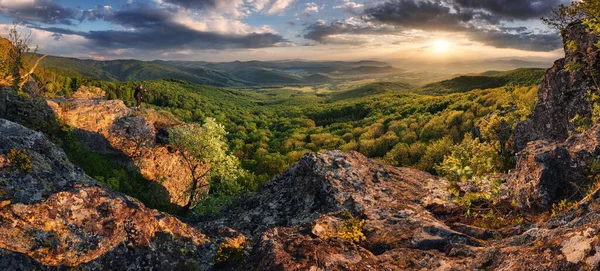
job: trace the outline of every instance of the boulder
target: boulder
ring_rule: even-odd
[[[106,93],[101,89],[97,87],[94,87],[80,86],[77,91],[73,93],[72,98],[77,99],[92,99],[96,98],[101,99],[105,97]]]
[[[172,270],[188,265],[201,266],[210,264],[209,254],[204,247],[210,240],[198,230],[183,223],[173,216],[147,208],[137,200],[109,190],[73,166],[67,158],[64,152],[51,143],[41,134],[0,118],[0,155],[3,161],[0,171],[0,236],[0,270],[25,270],[52,269],[51,267],[76,267],[87,270],[126,269],[134,270],[149,269]]]
[[[172,116],[149,109],[134,110],[129,108],[120,100],[111,100],[82,98],[84,99],[60,100],[47,100],[48,104],[60,122],[74,128],[74,133],[85,146],[92,151],[108,155],[125,157],[121,162],[137,170],[147,179],[159,183],[168,191],[169,200],[173,205],[184,206],[188,203],[190,195],[189,191],[192,186],[192,177],[191,170],[183,155],[159,140],[159,134],[167,128],[182,124]],[[200,185],[196,194],[201,194],[208,189],[207,180],[203,180],[204,184]],[[210,167],[198,167],[197,176],[202,176]]]

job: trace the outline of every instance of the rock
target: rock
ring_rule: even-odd
[[[597,71],[600,67],[600,56],[596,50],[592,50],[600,39],[597,35],[590,34],[583,23],[575,23],[568,26],[563,33],[566,58],[556,61],[554,66],[547,72],[540,87],[538,103],[529,119],[517,125],[514,136],[517,155],[517,168],[510,174],[506,199],[516,202],[519,206],[546,209],[551,208],[553,203],[566,198],[583,197],[586,191],[582,191],[592,183],[589,177],[589,165],[599,159],[598,143],[600,135],[600,128],[598,123],[585,133],[579,134],[572,119],[577,116],[590,119],[592,103],[588,102],[589,96],[588,91],[596,88],[596,82],[600,79],[598,75],[588,71]],[[567,69],[567,64],[574,62],[583,64],[580,70]],[[575,44],[578,49],[574,50],[567,43]]]
[[[533,141],[524,150],[517,154],[517,168],[510,173],[507,185],[508,189],[505,198],[515,201],[522,207],[532,207],[544,209],[552,208],[552,204],[566,198],[573,198],[573,196],[583,197],[587,191],[582,190],[591,185],[593,181],[589,176],[589,166],[600,160],[600,123],[583,133],[574,135],[562,143],[553,143],[546,141]]]
[[[577,115],[584,117],[590,117],[591,111],[591,105],[588,101],[588,90],[596,89],[595,81],[600,79],[599,75],[592,76],[585,72],[577,71],[568,71],[564,66],[573,61],[584,63],[583,70],[596,71],[600,69],[600,57],[594,45],[599,41],[599,37],[587,32],[587,27],[579,22],[567,27],[563,34],[563,39],[565,43],[565,58],[556,61],[553,67],[546,72],[538,93],[538,103],[529,119],[517,125],[515,133],[515,151],[519,152],[525,148],[528,142],[539,140],[547,140],[557,142],[561,142],[567,139],[570,132],[574,131],[575,126],[570,121]],[[578,48],[575,52],[570,51],[566,46],[566,41],[574,41]]]
[[[121,100],[86,99],[60,100],[48,100],[47,103],[61,123],[68,125],[75,128],[75,134],[84,145],[92,151],[109,155],[119,155],[124,157],[121,162],[138,170],[147,179],[156,182],[165,187],[168,193],[169,200],[173,205],[184,206],[188,203],[190,195],[189,191],[192,185],[192,177],[191,170],[183,155],[158,140],[158,134],[165,129],[181,123],[172,116],[149,109],[131,110]],[[198,168],[197,176],[201,176],[210,169],[209,165]],[[201,194],[209,189],[205,183],[200,185],[196,194]]]
[[[28,163],[32,166],[29,172],[13,166],[0,168],[0,202],[10,202],[0,208],[0,264],[3,270],[49,269],[53,266],[77,266],[87,270],[158,268],[162,270],[173,270],[177,266],[191,264],[199,266],[210,263],[202,261],[209,255],[203,246],[209,242],[208,238],[199,231],[164,213],[148,209],[140,202],[132,198],[110,191],[75,167],[69,162],[65,154],[41,134],[0,118],[0,151],[4,156],[15,149],[30,158],[13,163]]]
[[[80,86],[76,92],[72,95],[72,98],[77,99],[96,99],[94,98],[100,99],[104,98],[106,94],[102,89],[95,87]]]
[[[449,200],[449,195],[435,190],[445,189],[448,181],[417,170],[402,168],[396,168],[375,162],[356,152],[346,153],[333,151],[325,153],[305,155],[297,165],[263,185],[257,193],[230,207],[216,217],[197,223],[202,227],[228,226],[252,238],[258,238],[250,257],[251,266],[259,266],[261,270],[316,270],[371,269],[389,264],[381,262],[376,256],[403,249],[430,250],[442,251],[460,244],[479,246],[479,241],[453,230],[436,219],[425,207],[436,202],[442,206],[454,206]]]

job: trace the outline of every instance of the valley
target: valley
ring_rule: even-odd
[[[506,270],[599,270],[600,262],[600,3],[584,0],[571,3],[524,1],[505,7],[493,1],[427,0],[345,1],[339,6],[299,1],[235,1],[226,5],[219,1],[130,1],[119,6],[96,1],[75,6],[60,0],[13,3],[0,0],[0,20],[15,19],[12,28],[0,29],[0,162],[0,270],[202,270],[331,271],[346,270]]]

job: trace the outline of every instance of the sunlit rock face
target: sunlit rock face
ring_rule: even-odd
[[[565,58],[557,60],[552,68],[548,70],[541,84],[538,94],[538,103],[532,114],[528,120],[518,124],[515,133],[515,148],[517,152],[523,150],[529,141],[546,140],[562,142],[567,139],[576,128],[572,120],[577,115],[589,118],[591,113],[591,104],[588,100],[588,91],[597,88],[597,82],[600,82],[600,76],[597,72],[600,68],[600,56],[595,46],[600,37],[588,33],[586,26],[578,23],[569,26],[563,33],[563,39],[565,43]],[[581,63],[581,67],[568,67],[570,63]],[[567,42],[574,42],[576,48],[568,48]],[[591,71],[596,71],[594,75]]]
[[[80,266],[85,269],[99,270],[114,269],[136,269],[155,268],[171,270],[190,261],[201,266],[204,253],[202,246],[209,241],[201,232],[184,224],[172,216],[147,208],[137,200],[109,190],[73,166],[68,160],[64,152],[45,139],[43,135],[11,122],[0,119],[0,198],[0,270],[22,270],[49,269],[54,266]],[[23,153],[25,159],[17,158],[11,152]]]
[[[136,110],[129,108],[121,100],[104,100],[102,90],[91,88],[83,88],[74,94],[75,99],[63,100],[47,100],[48,104],[60,122],[74,128],[74,132],[78,139],[90,150],[98,153],[122,157],[121,162],[141,173],[144,178],[158,183],[166,189],[166,195],[156,195],[178,206],[185,206],[189,200],[192,183],[191,169],[182,154],[159,141],[158,133],[166,128],[182,124],[173,117],[150,109],[142,109]],[[200,184],[196,195],[208,190],[208,185]],[[198,171],[207,171],[210,167],[197,167]],[[204,176],[203,172],[196,172],[196,176]]]

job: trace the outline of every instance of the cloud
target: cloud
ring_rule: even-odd
[[[474,41],[498,48],[510,48],[530,51],[549,52],[561,47],[562,47],[562,41],[558,35],[553,33],[552,34],[544,33],[535,33],[521,29],[517,31],[489,30],[482,30],[472,29],[466,32],[467,37]]]
[[[228,0],[164,0],[165,3],[168,3],[180,6],[186,8],[200,9],[213,8],[217,6],[220,2],[225,2]]]
[[[379,5],[365,9],[363,14],[363,18],[368,21],[373,21],[401,26],[409,28],[416,28],[426,30],[454,30],[461,27],[462,24],[472,21],[478,14],[470,11],[464,12],[450,12],[453,10],[448,6],[444,5],[440,0],[436,0],[432,1],[428,0],[423,1],[403,0],[390,0]]]
[[[86,20],[91,21],[96,21],[103,20],[113,14],[113,10],[112,6],[105,6],[97,5],[97,6],[91,9],[86,10],[82,11],[82,16],[80,19],[80,21]]]
[[[55,27],[48,28],[32,26],[34,28],[64,35],[77,35],[85,38],[93,48],[116,49],[130,48],[144,50],[216,49],[235,48],[259,48],[276,46],[287,41],[284,38],[268,29],[262,29],[254,32],[241,34],[222,33],[207,31],[201,31],[193,29],[172,20],[174,11],[146,5],[140,5],[134,8],[116,11],[103,19],[114,24],[120,25],[129,30],[108,30],[84,32]]]
[[[55,24],[72,25],[79,20],[81,15],[79,10],[61,6],[49,0],[0,0],[0,12],[20,21],[33,21],[48,24]]]
[[[363,20],[381,25],[393,25],[405,29],[415,29],[429,31],[441,31],[463,33],[472,40],[491,46],[499,48],[510,48],[533,51],[552,51],[561,47],[562,43],[559,35],[540,32],[531,31],[525,27],[505,27],[502,21],[513,21],[517,19],[527,19],[548,13],[553,5],[563,0],[457,0],[389,0],[364,10],[362,16]],[[527,12],[531,13],[526,16]]]
[[[284,11],[291,5],[296,2],[294,1],[296,0],[274,0],[274,1],[271,5],[266,12],[269,14],[276,14],[280,13]]]
[[[318,13],[319,11],[319,7],[316,3],[312,2],[308,3],[306,3],[306,6],[304,12],[309,13],[309,12],[313,12]]]
[[[454,0],[455,4],[463,8],[469,8],[482,9],[495,15],[505,18],[524,20],[529,19],[538,19],[543,16],[547,15],[557,6],[562,3],[568,3],[568,0]]]
[[[364,4],[359,3],[348,0],[342,0],[343,3],[340,5],[334,6],[334,9],[342,9],[347,12],[355,15],[359,14],[359,12],[364,6]]]
[[[400,35],[401,31],[392,26],[376,26],[372,24],[358,21],[353,18],[346,20],[336,20],[329,23],[321,20],[315,23],[307,25],[305,28],[304,38],[325,44],[330,43],[341,43],[347,44],[349,42],[345,39],[341,42],[340,41],[339,36],[337,39],[332,37],[343,35],[383,35],[381,34],[390,35]]]

